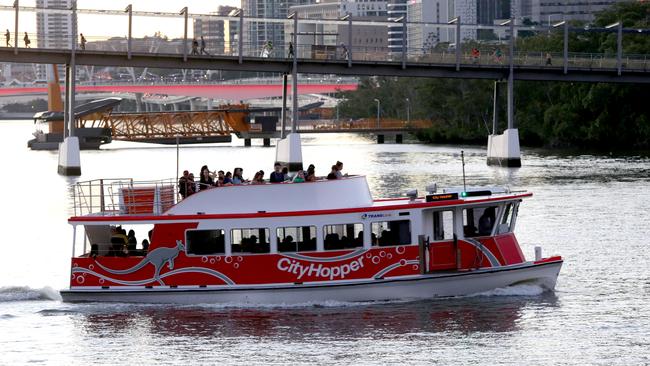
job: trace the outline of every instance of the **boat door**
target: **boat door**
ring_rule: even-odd
[[[428,271],[449,270],[457,268],[457,251],[456,242],[453,235],[457,232],[456,227],[456,213],[454,209],[449,208],[447,209],[424,211],[425,234],[429,241],[428,252]]]

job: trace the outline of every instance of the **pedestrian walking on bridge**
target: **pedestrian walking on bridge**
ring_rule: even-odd
[[[198,55],[198,42],[195,37],[192,42],[191,53],[191,55]]]
[[[10,42],[11,38],[11,34],[9,30],[7,29],[5,34],[6,42],[6,47],[11,47]]]
[[[293,58],[295,54],[294,53],[294,47],[292,42],[290,40],[289,44],[288,53],[288,58]]]
[[[87,42],[83,34],[84,33],[80,33],[80,46],[81,50],[85,50],[86,48],[86,42]]]
[[[203,36],[201,36],[200,39],[200,54],[210,55],[205,51],[206,45],[206,43]]]
[[[26,48],[30,48],[30,46],[31,42],[27,33],[26,31],[24,34],[24,43]]]

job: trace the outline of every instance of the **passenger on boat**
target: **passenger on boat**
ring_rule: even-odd
[[[337,172],[338,172],[337,167],[336,165],[333,165],[331,169],[331,172],[327,175],[327,179],[330,180],[334,180],[338,179]]]
[[[223,184],[224,186],[228,186],[233,184],[232,181],[232,174],[231,172],[227,172],[224,177]]]
[[[341,161],[337,161],[336,165],[336,173],[337,179],[339,179],[343,178],[343,174],[342,171],[343,167],[343,163]]]
[[[305,182],[304,170],[299,170],[295,176],[292,181],[294,183],[301,183]]]
[[[287,168],[286,166],[282,168],[282,173],[284,177],[284,181],[290,181],[291,179],[291,177],[289,175],[288,166]]]
[[[197,192],[196,187],[195,179],[193,173],[190,173],[188,177],[188,185],[187,196],[189,196]]]
[[[234,185],[238,185],[244,183],[245,183],[245,179],[243,177],[243,169],[238,167],[234,169],[233,174],[232,182]]]
[[[310,164],[308,168],[307,173],[305,179],[307,182],[311,182],[316,181],[315,168],[316,167],[312,164]]]
[[[130,255],[132,255],[136,254],[137,238],[135,237],[135,233],[133,229],[132,229],[128,231],[127,240],[127,249]]]
[[[223,170],[219,170],[221,171],[218,171],[217,179],[215,181],[215,186],[220,187],[224,186],[225,175]]]
[[[188,187],[189,183],[188,182],[189,174],[188,170],[184,170],[183,175],[179,180],[178,184],[179,188],[179,193],[183,199],[187,197]]]
[[[479,219],[479,235],[489,235],[491,234],[495,219],[495,207],[487,207]]]
[[[201,173],[199,185],[199,190],[203,190],[211,188],[214,186],[214,181],[212,177],[210,176],[210,172],[206,164],[201,169]]]
[[[274,165],[274,170],[270,175],[270,179],[268,180],[272,183],[280,183],[284,181],[285,179],[284,173],[282,171],[282,167],[280,163],[276,162]]]
[[[119,226],[114,228],[113,229],[112,234],[110,239],[111,245],[108,255],[111,256],[125,256],[128,252],[127,247],[128,239],[126,235],[126,231]]]
[[[142,255],[146,255],[148,251],[149,245],[150,245],[148,240],[146,239],[144,239],[141,244],[142,246]]]
[[[264,179],[263,178],[264,172],[260,170],[261,171],[256,172],[252,181],[251,184],[262,184],[264,183]]]

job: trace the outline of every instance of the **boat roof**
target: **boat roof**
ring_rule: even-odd
[[[117,224],[125,222],[136,223],[146,223],[188,221],[195,221],[209,219],[233,219],[322,215],[416,209],[445,206],[474,205],[489,202],[521,199],[533,195],[527,192],[512,192],[492,193],[470,197],[461,197],[455,192],[445,191],[447,196],[442,199],[430,201],[425,197],[416,198],[412,197],[373,200],[365,176],[356,175],[336,180],[323,180],[305,183],[271,183],[236,185],[209,189],[198,192],[177,203],[161,214],[143,213],[128,214],[124,212],[98,212],[71,217],[68,223],[75,224],[98,225]]]

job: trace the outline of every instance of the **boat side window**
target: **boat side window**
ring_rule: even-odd
[[[498,233],[500,234],[509,232],[513,230],[512,224],[516,215],[517,208],[517,204],[515,202],[506,204],[500,223],[498,227]]]
[[[463,224],[465,237],[485,236],[490,235],[495,224],[497,208],[499,206],[490,206],[488,207],[479,207],[464,209],[463,212]]]
[[[244,229],[233,229],[231,232],[231,249],[232,253],[270,253],[270,248],[269,244],[270,236],[270,232],[268,228],[246,228]]]
[[[434,211],[433,214],[434,241],[452,240],[454,232],[453,227],[453,219],[454,215],[453,211]]]
[[[371,238],[372,238],[372,246],[386,246],[407,245],[411,244],[411,239],[410,220],[397,220],[395,221],[373,222],[371,226],[372,230]]]
[[[279,252],[291,252],[312,251],[316,250],[316,226],[303,226],[301,227],[280,227],[276,229],[278,249]]]
[[[214,229],[212,230],[186,230],[186,250],[189,255],[210,255],[225,254],[225,231],[221,229]]]
[[[363,224],[357,223],[353,224],[323,225],[324,249],[327,250],[337,250],[349,248],[363,247]]]

